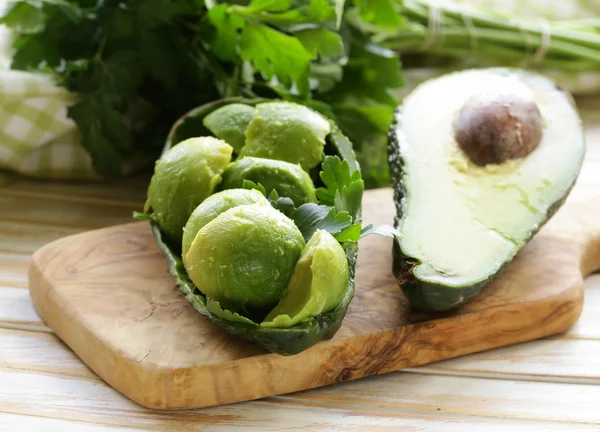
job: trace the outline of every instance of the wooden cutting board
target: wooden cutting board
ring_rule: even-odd
[[[411,313],[391,273],[391,239],[374,236],[361,240],[357,273],[356,294],[342,327],[332,340],[322,342],[300,354],[287,357],[265,352],[253,345],[229,336],[193,310],[178,290],[167,270],[167,263],[155,245],[148,224],[141,222],[93,231],[68,237],[47,245],[34,254],[30,269],[30,292],[41,317],[87,365],[112,386],[143,406],[160,409],[188,409],[248,400],[323,386],[543,337],[564,331],[577,321],[581,311],[583,299],[583,276],[600,266],[600,189],[577,189],[585,194],[582,202],[572,198],[493,283],[474,300],[455,312],[439,314]],[[393,216],[392,192],[389,188],[366,192],[363,209],[366,223],[391,223]]]

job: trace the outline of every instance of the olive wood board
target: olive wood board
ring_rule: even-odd
[[[586,202],[568,202],[522,251],[512,263],[475,299],[453,312],[431,314],[411,312],[391,272],[392,239],[372,235],[360,241],[355,295],[340,331],[330,340],[321,342],[298,355],[284,356],[266,352],[250,343],[231,337],[195,311],[179,291],[167,270],[167,262],[155,244],[148,223],[138,222],[73,235],[44,246],[33,255],[29,273],[30,292],[36,309],[47,324],[94,372],[119,391],[141,405],[156,409],[190,409],[250,400],[304,390],[420,365],[493,348],[540,338],[565,331],[578,320],[583,304],[583,276],[600,267],[600,196],[589,187]],[[391,223],[394,211],[391,188],[366,191],[363,206],[365,223]]]

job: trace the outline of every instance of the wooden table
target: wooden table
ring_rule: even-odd
[[[30,254],[45,243],[78,232],[131,221],[131,211],[142,207],[147,178],[111,185],[54,183],[20,180],[0,190],[0,430],[89,431],[121,430],[202,431],[341,430],[361,431],[434,430],[479,431],[486,427],[492,430],[600,430],[600,274],[587,278],[584,311],[578,324],[565,334],[546,339],[320,389],[244,403],[201,410],[180,412],[157,412],[142,408],[109,387],[83,364],[42,322],[32,307],[27,288],[27,269]],[[586,123],[589,148],[586,164],[580,176],[579,183],[597,182],[600,175],[600,104],[591,100],[580,102]]]

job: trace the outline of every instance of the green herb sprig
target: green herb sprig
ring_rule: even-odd
[[[230,96],[281,98],[309,105],[337,121],[353,141],[364,142],[369,136],[383,136],[391,117],[395,103],[390,91],[402,85],[399,61],[393,51],[377,46],[342,20],[346,5],[343,0],[261,0],[220,2],[209,0],[24,0],[11,3],[0,17],[0,22],[17,32],[12,68],[52,74],[58,83],[82,97],[68,112],[81,132],[83,145],[92,157],[95,169],[106,176],[119,176],[130,163],[149,165],[158,157],[167,133],[174,121],[192,108],[214,100]]]

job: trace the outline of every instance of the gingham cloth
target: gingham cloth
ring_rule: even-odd
[[[91,159],[81,145],[81,137],[74,123],[67,116],[67,107],[76,101],[76,97],[64,89],[55,85],[50,77],[45,75],[9,70],[10,58],[9,52],[10,36],[5,28],[0,28],[0,169],[30,176],[48,178],[97,178],[92,166]]]
[[[91,164],[91,159],[80,144],[80,134],[74,123],[67,116],[67,106],[74,102],[74,97],[66,91],[54,85],[48,77],[10,70],[0,70],[0,168],[32,176],[48,178],[68,178],[95,177]]]

